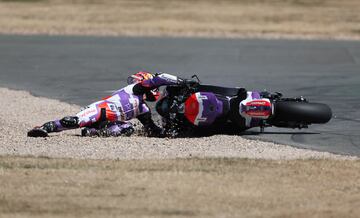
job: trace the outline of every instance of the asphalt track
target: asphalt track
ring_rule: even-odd
[[[0,86],[31,91],[35,95],[59,99],[67,102],[85,105],[107,95],[111,91],[125,85],[125,80],[130,73],[142,70],[167,72],[187,77],[195,73],[206,83],[228,86],[240,86],[252,90],[280,91],[288,97],[305,96],[309,101],[326,103],[332,108],[334,116],[330,123],[323,125],[313,125],[308,129],[297,130],[269,128],[261,135],[256,128],[244,133],[246,137],[285,143],[300,147],[343,154],[360,155],[360,42],[352,41],[316,41],[282,40],[220,39],[164,38],[90,37],[48,36],[24,36],[0,35]]]

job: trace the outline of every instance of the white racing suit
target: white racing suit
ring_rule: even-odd
[[[74,116],[68,116],[61,119],[48,122],[40,127],[37,127],[28,132],[28,136],[35,137],[42,137],[47,136],[47,133],[54,132],[58,132],[69,129],[79,128],[83,128],[82,133],[83,136],[91,136],[95,135],[102,136],[108,136],[131,135],[134,130],[132,124],[128,121],[134,118],[138,118],[140,122],[144,125],[145,131],[151,136],[157,136],[162,130],[152,121],[150,109],[144,100],[152,101],[156,100],[150,91],[161,86],[177,84],[179,81],[177,77],[167,74],[160,74],[151,79],[145,80],[139,83],[129,85],[121,89],[116,91],[109,96],[100,101],[95,102],[85,107],[78,113]]]

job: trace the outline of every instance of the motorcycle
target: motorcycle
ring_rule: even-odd
[[[284,98],[282,94],[278,92],[274,93],[265,92],[249,91],[243,88],[232,88],[210,85],[202,85],[198,77],[194,75],[191,80],[185,80],[176,85],[167,86],[164,90],[160,99],[155,106],[156,110],[162,119],[162,124],[167,134],[174,137],[184,135],[188,135],[195,130],[225,129],[227,127],[236,132],[240,132],[255,127],[260,127],[261,134],[266,127],[274,126],[284,128],[307,128],[312,124],[323,124],[328,122],[332,116],[332,111],[328,105],[320,103],[310,103],[304,97],[290,98]]]

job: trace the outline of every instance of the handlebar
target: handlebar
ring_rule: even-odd
[[[185,86],[189,88],[194,88],[199,85],[200,85],[200,80],[197,75],[194,75],[190,78],[192,79],[180,79],[180,84]]]

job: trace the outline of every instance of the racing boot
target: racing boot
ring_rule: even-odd
[[[48,135],[48,133],[55,132],[59,132],[63,130],[70,129],[78,128],[79,127],[78,122],[78,117],[74,117],[68,116],[63,118],[60,120],[50,121],[46,123],[39,127],[36,127],[31,130],[27,133],[28,137],[47,137]]]
[[[166,137],[166,133],[164,129],[160,127],[153,123],[151,123],[145,126],[144,124],[144,129],[146,133],[146,136],[151,137],[157,137],[162,138]]]
[[[163,128],[157,126],[152,119],[150,111],[146,113],[142,114],[137,117],[144,127],[145,135],[149,137],[164,137],[166,136],[165,131]]]
[[[39,127],[36,127],[29,131],[27,134],[28,137],[48,137],[48,133],[52,132],[56,132],[57,130],[56,122],[54,121],[50,121],[46,123]]]
[[[81,132],[81,136],[86,137],[91,137],[100,136],[99,131],[97,129],[93,128],[86,127],[82,129]]]
[[[129,136],[135,131],[131,123],[126,123],[118,121],[114,122],[109,123],[105,128],[104,128],[100,130],[100,135],[103,137],[117,137],[122,135]]]
[[[106,125],[99,129],[93,128],[89,128],[87,127],[82,130],[81,135],[85,137],[97,137],[95,136],[104,137],[117,137],[122,135],[129,136],[135,131],[131,123],[125,123],[117,121],[115,122],[110,122],[106,124]]]

